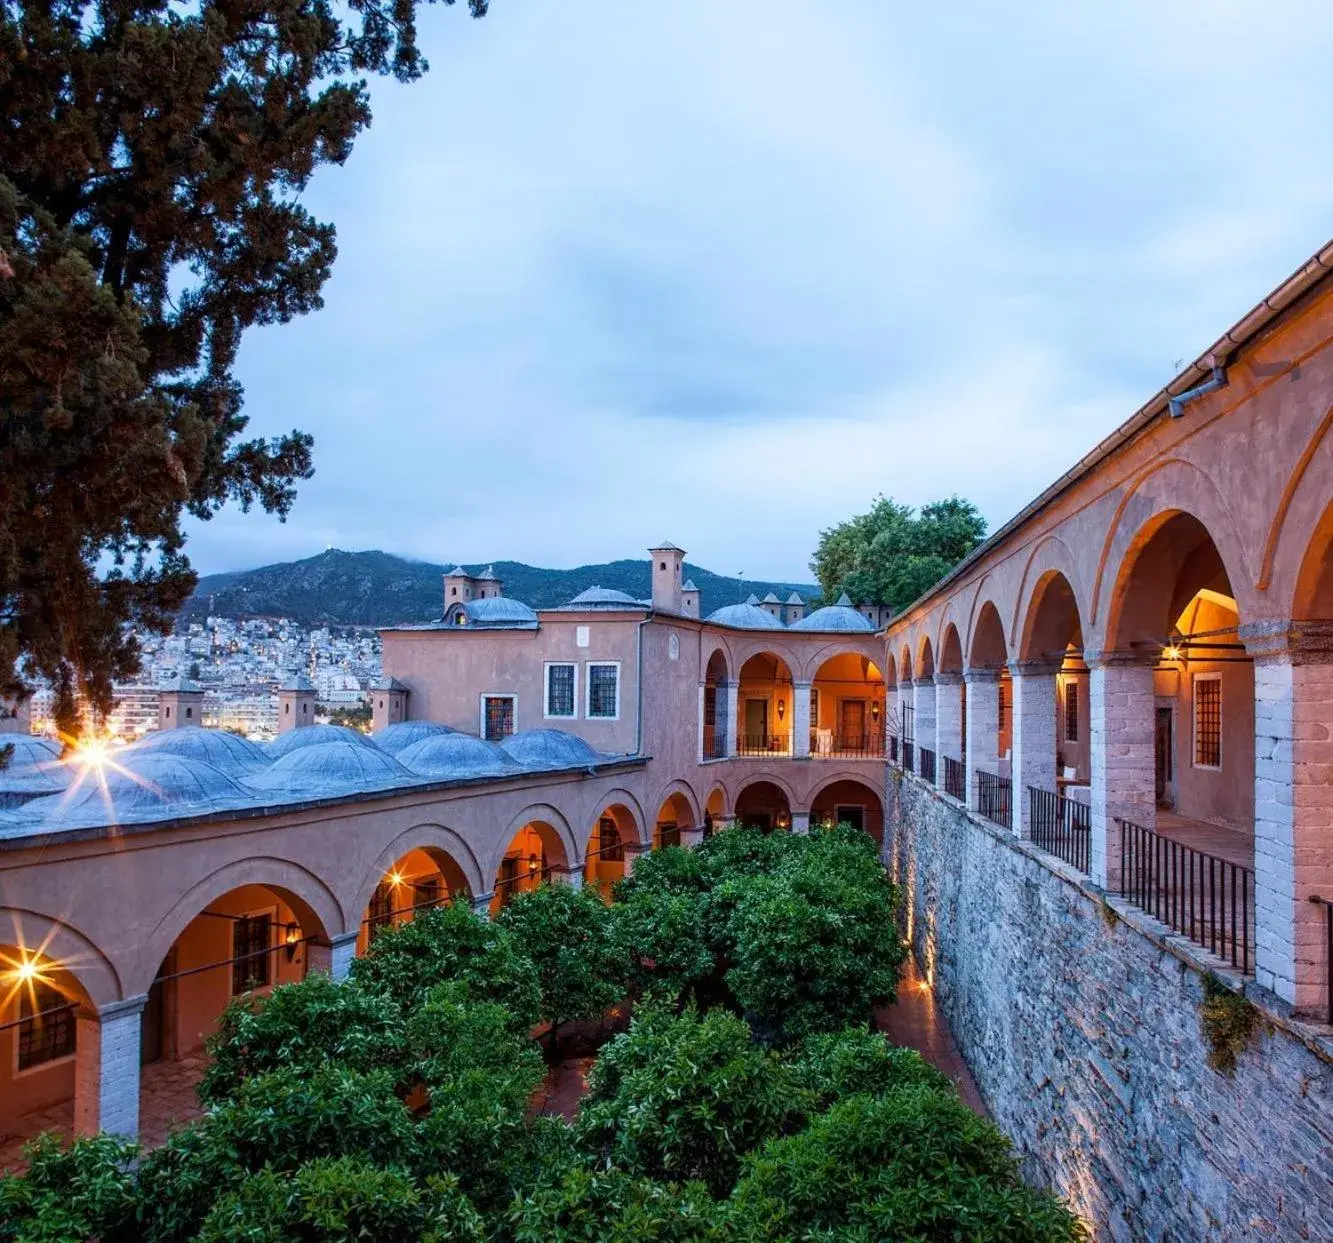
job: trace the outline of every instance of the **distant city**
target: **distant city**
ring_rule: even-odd
[[[286,618],[240,619],[210,615],[202,620],[180,621],[171,635],[140,634],[144,663],[136,681],[115,687],[115,708],[105,726],[114,738],[130,741],[157,727],[159,689],[177,677],[196,683],[204,692],[203,724],[263,740],[277,734],[278,687],[303,674],[316,686],[321,719],[369,703],[369,689],[381,672],[381,642],[375,630],[361,626],[310,627]],[[38,686],[31,704],[32,728],[39,733],[53,730],[51,688]]]

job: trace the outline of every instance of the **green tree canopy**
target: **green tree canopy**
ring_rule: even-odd
[[[896,611],[906,607],[937,582],[977,546],[986,534],[986,523],[973,503],[956,496],[922,506],[919,512],[880,495],[869,510],[821,532],[818,546],[810,565],[826,600],[833,600],[844,590],[854,601],[889,605]]]
[[[286,515],[298,481],[311,475],[311,439],[298,431],[275,439],[240,439],[247,423],[233,367],[244,331],[316,310],[336,253],[334,227],[313,217],[300,200],[318,166],[343,163],[371,118],[365,74],[387,74],[409,82],[427,68],[416,44],[415,0],[359,0],[335,8],[317,0],[202,0],[182,7],[163,0],[0,0],[0,693],[17,690],[19,664],[58,685],[57,716],[71,729],[77,691],[101,712],[110,709],[112,683],[137,671],[139,654],[132,628],[163,629],[194,585],[180,523],[185,512],[206,519],[229,500]],[[484,13],[487,0],[469,0],[474,16]]]

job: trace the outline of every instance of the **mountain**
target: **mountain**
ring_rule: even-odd
[[[332,549],[314,557],[250,570],[203,576],[181,615],[196,618],[209,614],[237,617],[289,617],[307,624],[378,625],[431,620],[442,614],[444,566],[406,559],[379,551],[353,552]],[[640,599],[650,593],[650,561],[623,560],[562,570],[541,568],[510,561],[493,562],[495,572],[503,581],[505,594],[539,608],[562,604],[592,584],[624,591]],[[687,562],[685,573],[700,590],[703,614],[744,597],[752,591],[761,596],[773,589],[783,598],[793,589],[809,600],[818,590],[811,584],[754,582],[721,576]],[[469,572],[479,573],[485,565],[467,565]]]

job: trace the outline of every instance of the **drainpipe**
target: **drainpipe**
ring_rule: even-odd
[[[636,694],[637,702],[635,755],[641,755],[643,743],[643,715],[644,679],[642,657],[644,628],[655,618],[655,610],[650,610],[643,620],[636,626]]]
[[[1183,416],[1184,406],[1193,400],[1217,391],[1228,385],[1227,369],[1213,358],[1212,363],[1212,378],[1202,384],[1169,398],[1168,402],[1170,418],[1177,419]]]

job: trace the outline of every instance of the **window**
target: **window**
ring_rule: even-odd
[[[819,692],[818,688],[812,686],[809,692],[810,720],[812,728],[818,727],[820,718],[819,705]]]
[[[482,735],[485,740],[493,742],[501,742],[515,733],[516,695],[491,695],[482,697]]]
[[[439,877],[426,877],[416,881],[413,886],[413,906],[416,911],[431,909],[440,905],[442,894],[441,883]]]
[[[33,981],[31,986],[24,985],[21,991],[18,1032],[17,1067],[21,1072],[70,1056],[75,1052],[76,1028],[74,1008],[57,989],[41,981]]]
[[[1194,767],[1217,769],[1221,767],[1221,726],[1222,690],[1220,674],[1197,674],[1194,678]]]
[[[1065,730],[1065,741],[1078,743],[1079,737],[1079,725],[1078,721],[1079,707],[1079,687],[1077,682],[1070,681],[1065,684],[1064,692]]]
[[[233,924],[232,995],[236,996],[271,983],[271,957],[273,915],[266,913],[238,917]]]
[[[590,663],[587,668],[587,679],[588,683],[586,715],[590,718],[615,719],[619,718],[619,701],[618,688],[620,663]]]
[[[624,862],[624,847],[618,828],[614,820],[608,817],[604,817],[599,820],[598,835],[598,854],[601,859],[608,862]]]
[[[369,905],[368,928],[368,941],[372,944],[381,931],[391,926],[394,912],[393,892],[392,885],[387,881],[383,881],[378,884],[371,897]]]
[[[590,628],[586,625],[580,625],[576,627],[576,646],[580,648],[587,648],[590,644]]]
[[[1007,726],[1008,704],[1008,687],[1005,681],[1001,680],[998,685],[997,706],[997,725],[1000,732],[1006,731]]]
[[[576,665],[572,663],[548,663],[546,667],[546,701],[545,714],[547,718],[573,719],[576,715]]]

